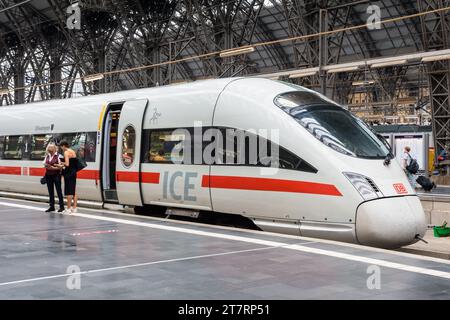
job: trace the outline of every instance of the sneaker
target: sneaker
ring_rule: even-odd
[[[51,212],[55,212],[55,208],[50,208],[45,211],[47,213]]]
[[[77,213],[77,208],[73,209],[70,211],[73,213]]]

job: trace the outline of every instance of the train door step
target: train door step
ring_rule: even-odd
[[[104,196],[105,202],[111,202],[118,203],[118,198],[117,191],[115,190],[104,190]]]
[[[185,209],[173,208],[167,208],[166,213],[167,216],[171,216],[172,215],[177,216],[181,216],[193,218],[198,218],[200,213],[199,211]]]

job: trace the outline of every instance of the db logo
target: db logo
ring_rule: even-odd
[[[403,184],[399,183],[401,184],[395,184],[393,185],[395,190],[396,190],[397,194],[407,194],[408,192]]]

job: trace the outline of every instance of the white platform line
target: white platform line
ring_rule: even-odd
[[[450,265],[450,260],[428,256],[419,255],[417,254],[391,250],[387,251],[384,249],[337,241],[301,236],[297,236],[264,231],[266,232],[261,231],[216,225],[207,225],[207,229],[215,229],[223,231],[237,231],[248,234],[259,236],[262,234],[275,237],[287,239],[301,240],[325,244],[336,245],[340,247],[345,247],[387,254],[394,256],[404,257],[410,259],[434,262],[442,264]],[[123,212],[115,211],[108,209],[96,209],[83,207],[82,210],[85,211],[103,214],[107,213],[116,216],[121,216],[129,218],[134,217],[142,220],[146,220],[156,222],[161,222],[175,224],[185,226],[200,226],[205,227],[204,223],[176,220],[170,220],[166,218],[161,218],[146,216],[133,216],[132,214]],[[15,198],[10,200],[17,202],[30,203],[31,200],[19,199]],[[43,199],[48,199],[42,196],[35,196]],[[6,192],[0,192],[0,199],[2,194]]]
[[[115,267],[106,268],[83,271],[75,273],[70,273],[48,276],[32,278],[20,280],[6,282],[0,283],[0,287],[4,286],[15,285],[32,282],[61,278],[78,275],[82,275],[98,273],[102,272],[115,271],[125,269],[141,267],[167,263],[174,262],[178,262],[199,259],[224,256],[236,254],[253,252],[274,249],[274,247],[262,247],[264,248],[259,248],[243,250],[220,253],[187,257],[148,262],[144,263],[134,264]]]
[[[342,253],[334,251],[308,247],[300,245],[293,245],[286,243],[255,238],[231,235],[207,231],[195,230],[187,228],[177,227],[137,221],[101,216],[79,213],[70,215],[72,216],[104,221],[114,222],[120,224],[124,224],[182,233],[200,236],[210,237],[228,240],[237,241],[271,247],[281,247],[287,249],[342,259],[346,260],[359,262],[371,265],[376,265],[393,269],[421,274],[448,279],[450,279],[450,272],[439,271],[437,270],[419,267],[378,259],[369,258],[351,254]],[[4,202],[0,202],[1,205],[19,208],[24,208],[38,211],[42,211],[42,208]]]

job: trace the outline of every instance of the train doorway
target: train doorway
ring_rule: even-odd
[[[103,195],[104,201],[108,203],[118,203],[116,175],[117,152],[118,144],[118,134],[121,112],[123,105],[122,103],[118,104],[113,104],[109,105],[105,117],[103,129],[103,138],[104,136],[101,176]]]
[[[142,206],[141,173],[141,153],[143,125],[144,118],[148,103],[148,99],[139,99],[125,102],[121,110],[118,132],[118,139],[116,169],[116,185],[117,195],[119,203],[126,205]]]

